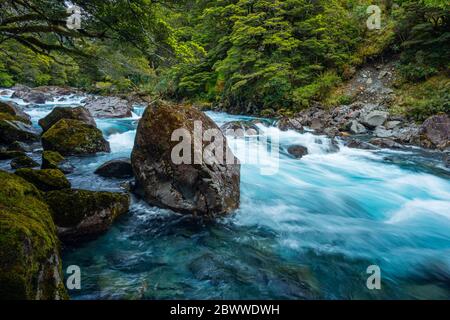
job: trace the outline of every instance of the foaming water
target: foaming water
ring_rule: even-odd
[[[265,121],[258,136],[235,139],[229,136],[229,145],[241,160],[246,156],[256,161],[244,161],[241,168],[241,206],[233,215],[213,222],[204,222],[148,205],[133,197],[131,209],[103,236],[78,248],[66,249],[63,258],[64,265],[79,265],[82,271],[82,289],[69,292],[74,299],[345,299],[450,298],[450,174],[432,157],[418,148],[396,153],[388,150],[371,151],[350,149],[325,137],[310,133],[282,132]],[[93,173],[98,166],[108,160],[130,155],[133,146],[137,123],[144,109],[137,107],[130,119],[95,119],[111,145],[112,153],[70,159],[77,169],[69,178],[74,187],[96,190],[119,191],[124,180],[110,180],[97,177]],[[368,290],[366,268],[371,265],[379,265],[382,272],[382,290]],[[310,153],[298,161],[288,154],[287,147],[298,144],[307,147]],[[228,121],[254,119],[210,112],[209,116],[220,125]],[[268,141],[279,141],[279,153],[269,151],[261,145]],[[277,169],[270,175],[260,174],[263,166]],[[40,106],[26,110],[36,114],[43,111]]]

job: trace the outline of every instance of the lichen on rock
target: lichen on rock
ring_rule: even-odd
[[[60,170],[54,169],[50,169],[36,170],[23,168],[16,171],[15,174],[21,177],[34,185],[39,189],[46,192],[57,190],[68,189],[72,186],[65,176]]]

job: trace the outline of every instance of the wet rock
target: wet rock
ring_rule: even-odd
[[[11,95],[11,93],[10,92],[6,90],[2,90],[1,92],[0,90],[0,95],[3,96],[5,96],[10,97]]]
[[[450,146],[450,117],[446,114],[441,114],[430,117],[426,120],[422,125],[421,145],[426,148],[435,148],[443,150]]]
[[[22,111],[20,107],[16,104],[12,102],[4,102],[0,101],[0,119],[5,120],[14,120],[22,122],[31,125],[31,118],[29,115]]]
[[[366,142],[360,140],[354,139],[352,139],[347,142],[346,146],[350,148],[360,149],[369,150],[375,150],[376,148],[372,145]]]
[[[325,126],[324,121],[320,118],[315,118],[311,120],[310,128],[317,131],[323,130]]]
[[[150,204],[170,209],[182,213],[210,217],[215,215],[228,213],[238,208],[240,199],[240,166],[226,143],[226,139],[215,123],[203,113],[189,106],[176,106],[162,103],[158,105],[148,107],[139,123],[134,148],[132,154],[132,164],[136,182],[137,191]],[[194,121],[200,121],[204,132],[209,129],[215,129],[216,136],[214,140],[218,142],[222,141],[223,155],[229,155],[225,158],[221,158],[206,150],[212,143],[199,140],[195,151],[192,143],[187,143],[190,136],[194,142]],[[184,129],[183,143],[188,147],[183,150],[183,161],[179,164],[175,164],[171,156],[172,152],[181,157],[181,150],[176,151],[173,147],[178,147],[183,142],[172,141],[172,135],[174,131],[180,128]],[[202,158],[201,150],[205,150]],[[198,164],[194,165],[194,158]],[[227,164],[233,162],[238,164]]]
[[[45,199],[51,209],[54,221],[57,227],[58,234],[62,242],[75,243],[90,240],[107,231],[116,219],[129,210],[130,198],[128,194],[118,193],[92,191],[71,189],[71,190],[52,191],[45,194]]]
[[[294,130],[295,131],[302,133],[304,132],[304,128],[302,124],[300,119],[296,118],[291,118],[293,119],[288,118],[284,118],[280,120],[279,120],[277,124],[278,129],[282,131]]]
[[[23,157],[27,155],[24,152],[20,151],[0,151],[0,160],[8,160],[20,157]]]
[[[295,145],[288,147],[288,153],[297,159],[300,159],[304,156],[308,154],[308,150],[306,147],[299,145]]]
[[[370,140],[371,145],[372,144],[378,146],[382,148],[397,149],[404,149],[405,147],[391,139],[385,138],[374,138]]]
[[[31,89],[31,88],[24,86],[19,85],[12,88],[14,92],[12,96],[12,98],[16,98],[21,99],[25,102],[27,103],[40,104],[45,104],[46,100],[51,101],[52,99],[53,98],[49,95],[39,91]]]
[[[356,120],[352,120],[349,125],[349,129],[351,133],[356,134],[363,134],[367,133],[367,131],[366,127],[357,121]]]
[[[42,143],[44,150],[57,151],[63,156],[74,155],[93,154],[99,152],[110,152],[109,142],[105,140],[100,130],[93,126],[77,120],[62,119],[54,125],[42,135]]]
[[[124,99],[117,97],[108,97],[90,96],[85,101],[85,108],[96,118],[120,118],[131,117],[133,108],[131,103]]]
[[[122,158],[118,159],[115,159],[107,162],[100,166],[95,172],[95,174],[105,177],[110,178],[118,178],[120,179],[125,178],[129,178],[133,177],[133,171],[130,159],[126,158]]]
[[[443,161],[445,166],[448,168],[450,168],[450,153],[445,153],[443,157]]]
[[[44,169],[57,169],[66,174],[72,173],[73,172],[75,168],[71,165],[69,161],[64,158],[59,152],[53,151],[44,151],[42,154],[42,163],[41,168]]]
[[[39,132],[31,126],[20,121],[0,120],[0,144],[4,144],[8,145],[17,141],[26,142],[33,142],[39,140]]]
[[[56,229],[47,205],[42,201],[41,194],[34,186],[16,175],[0,171],[0,205],[1,211],[0,220],[0,297],[4,300],[54,300],[67,298],[67,293],[64,286],[59,248],[59,242],[56,235]]]
[[[402,122],[400,121],[388,121],[387,123],[386,121],[385,128],[388,130],[392,130],[400,127],[400,126]]]
[[[362,117],[362,123],[370,128],[375,128],[384,124],[388,118],[389,115],[388,112],[376,110],[367,114]]]
[[[27,156],[19,156],[21,157],[14,158],[11,162],[10,164],[12,169],[28,168],[32,168],[37,167],[40,165],[38,163],[29,157]]]
[[[382,126],[380,126],[376,128],[373,134],[374,134],[374,136],[381,138],[386,138],[391,137],[393,136],[393,132],[392,130],[388,130],[384,127]]]
[[[29,169],[20,169],[15,172],[15,174],[21,177],[34,185],[39,189],[45,192],[66,189],[71,188],[71,184],[60,170],[52,169],[37,170]]]
[[[12,151],[27,152],[31,152],[33,151],[33,147],[23,142],[17,141],[14,142],[8,146],[8,151]]]
[[[57,107],[52,110],[52,112],[45,117],[39,120],[39,124],[42,128],[45,133],[49,129],[61,119],[68,119],[77,120],[85,123],[92,126],[96,127],[96,123],[94,119],[87,109],[83,107],[74,107],[76,108],[68,107]]]
[[[259,128],[253,123],[249,121],[234,121],[223,124],[220,128],[225,135],[227,135],[235,137],[242,137],[246,135],[257,135],[259,132]]]

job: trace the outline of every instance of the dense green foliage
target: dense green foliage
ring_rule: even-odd
[[[449,29],[450,5],[446,0],[378,0],[233,0],[151,1],[147,0],[83,1],[74,1],[83,8],[83,29],[75,34],[66,30],[43,34],[30,33],[48,45],[36,49],[14,36],[5,39],[0,23],[0,86],[12,86],[15,82],[34,85],[63,84],[87,88],[99,92],[123,92],[136,90],[177,100],[187,100],[212,104],[232,112],[257,113],[269,114],[308,107],[314,101],[321,101],[329,95],[330,90],[353,75],[358,66],[379,56],[400,55],[400,73],[406,83],[422,82],[440,73],[448,79],[450,33]],[[367,7],[372,4],[379,5],[382,11],[381,30],[369,30],[365,24],[368,18]],[[29,3],[37,7],[50,8],[51,16],[64,15],[63,1],[34,0]],[[7,0],[3,14],[8,18],[16,14],[8,4],[16,0]],[[447,111],[441,103],[434,109]],[[13,26],[24,27],[21,23],[13,22]],[[52,50],[47,50],[49,44],[53,44]],[[46,20],[46,25],[54,23]]]

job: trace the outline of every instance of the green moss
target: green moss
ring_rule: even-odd
[[[21,116],[17,110],[10,103],[2,102],[0,100],[0,120],[11,120],[20,121],[31,125],[31,121],[23,116]]]
[[[42,169],[58,169],[58,165],[63,161],[66,159],[58,152],[54,151],[44,151],[42,155]]]
[[[66,294],[62,284],[61,265],[59,257],[59,245],[54,224],[48,207],[42,199],[41,194],[36,187],[15,175],[0,170],[0,299],[44,299],[65,298]]]
[[[108,209],[112,211],[111,217],[113,221],[118,216],[128,210],[129,202],[129,198],[128,194],[107,192],[99,192],[84,190],[65,190],[61,191],[55,191],[49,192],[44,196],[52,211],[55,224],[59,226],[68,228],[77,226],[82,220],[99,212],[105,209]]]
[[[26,168],[32,168],[37,167],[40,165],[28,156],[19,156],[21,157],[14,158],[11,162],[11,166],[13,169]]]
[[[63,155],[86,154],[90,154],[98,152],[110,152],[109,143],[104,138],[100,130],[93,126],[76,120],[63,119],[59,121],[43,134],[42,139],[42,143],[45,150],[57,151]]]
[[[67,189],[71,187],[70,183],[65,176],[60,170],[54,169],[35,170],[31,169],[20,169],[15,172],[15,174],[23,178],[34,185],[39,189],[43,191],[49,191]]]

